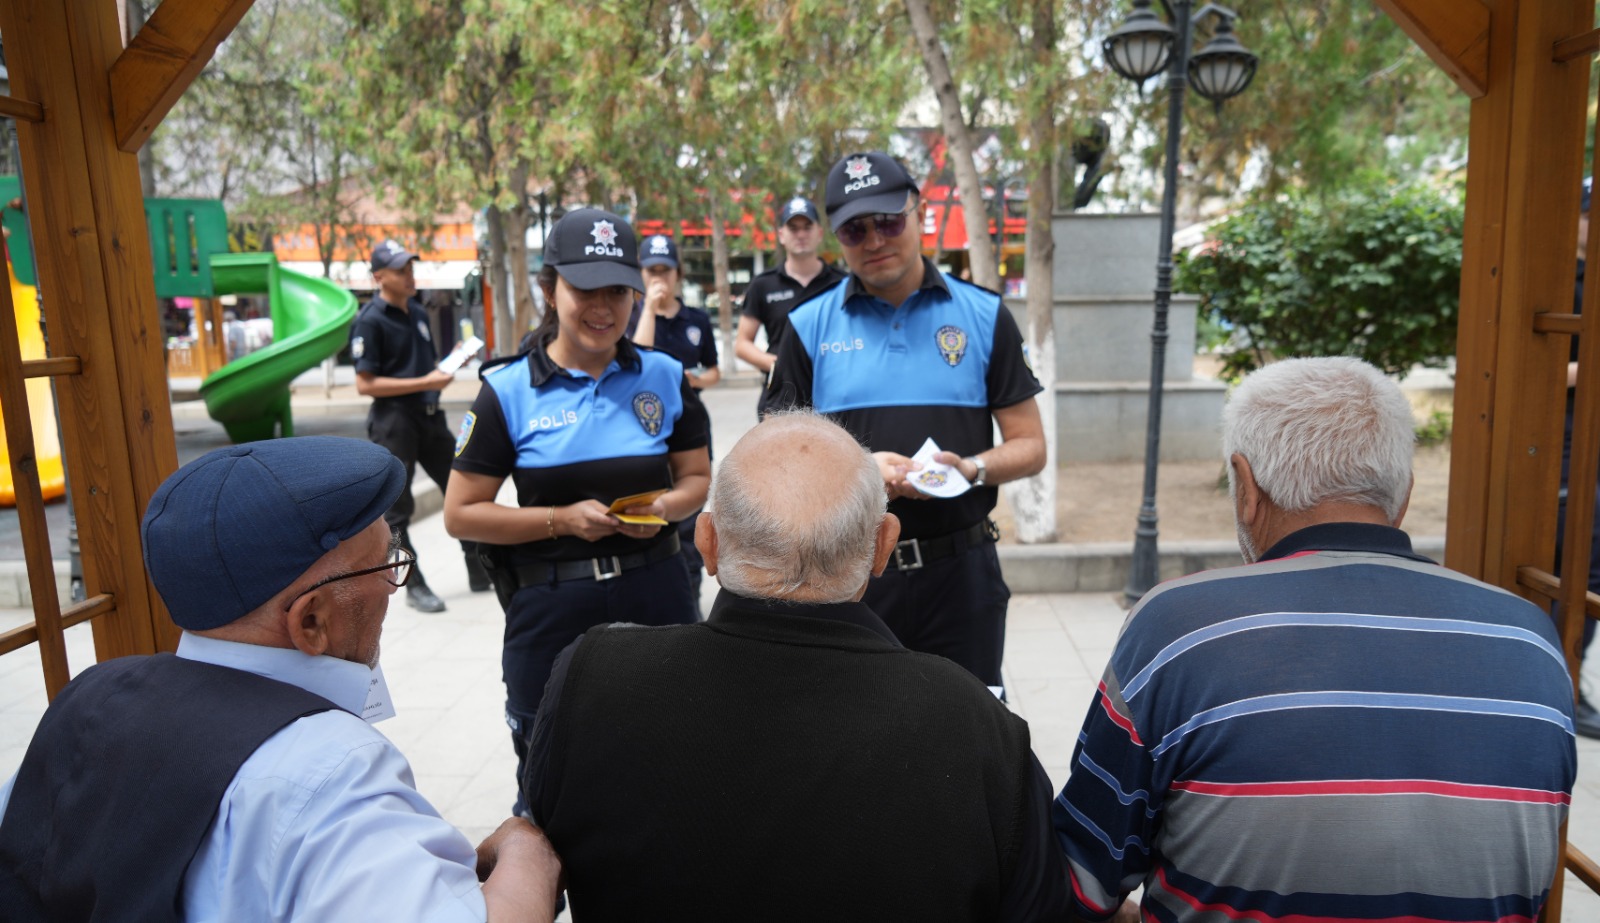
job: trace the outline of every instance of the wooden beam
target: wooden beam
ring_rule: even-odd
[[[22,121],[38,122],[44,119],[43,107],[37,103],[8,96],[0,95],[0,115]]]
[[[39,634],[39,652],[48,696],[52,698],[69,682],[70,672],[61,630],[58,593],[33,436],[32,417],[25,379],[18,373],[22,365],[19,335],[8,272],[0,282],[0,369],[0,404],[4,405],[4,431],[10,458],[10,467],[34,614],[34,624],[45,628]]]
[[[1591,56],[1600,51],[1600,29],[1592,29],[1582,34],[1557,42],[1552,51],[1553,60],[1557,62],[1565,62],[1587,55]]]
[[[215,53],[218,44],[229,35],[251,6],[254,0],[163,0],[110,68],[111,102],[117,145],[123,152],[136,153]]]
[[[81,374],[82,370],[81,358],[74,356],[67,356],[23,361],[21,367],[24,378],[34,378]]]
[[[55,378],[65,466],[72,480],[71,498],[80,535],[86,594],[114,599],[113,611],[93,621],[97,659],[173,649],[179,636],[143,569],[139,523],[151,495],[177,463],[163,353],[164,338],[154,284],[137,158],[117,148],[111,105],[111,65],[123,48],[116,3],[105,0],[3,0],[0,21],[13,93],[41,104],[49,117],[42,122],[16,124],[51,355],[81,358],[81,373]]]
[[[1490,74],[1489,38],[1490,28],[1490,10],[1483,0],[1376,0],[1377,5],[1387,13],[1437,65],[1443,69],[1470,98],[1477,99],[1488,93]]]

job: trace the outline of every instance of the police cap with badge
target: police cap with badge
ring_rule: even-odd
[[[676,269],[680,268],[678,249],[672,238],[666,235],[657,234],[646,238],[642,249],[640,261],[641,268],[656,266],[666,266]]]
[[[612,286],[626,286],[642,294],[645,289],[640,271],[637,240],[633,229],[626,220],[611,212],[594,208],[584,208],[567,212],[552,228],[545,249],[545,263],[553,268],[569,285],[581,290],[591,290]]]
[[[893,215],[904,211],[909,202],[920,190],[910,175],[896,159],[880,152],[865,152],[845,156],[830,169],[826,185],[826,207],[830,225],[835,230],[857,216],[877,214]]]

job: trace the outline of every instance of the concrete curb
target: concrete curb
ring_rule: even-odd
[[[1121,592],[1126,586],[1131,565],[1132,547],[1128,542],[1026,544],[1000,544],[999,555],[1004,577],[1013,593]],[[1163,581],[1210,569],[1237,566],[1243,562],[1236,542],[1225,540],[1167,542],[1159,544],[1159,578]],[[21,561],[0,561],[0,608],[28,608],[32,605],[25,564]],[[414,483],[415,519],[419,521],[442,511],[442,490],[424,478]],[[1414,537],[1414,550],[1436,560],[1443,560],[1443,537]],[[58,591],[62,600],[70,599],[69,562],[55,561]]]

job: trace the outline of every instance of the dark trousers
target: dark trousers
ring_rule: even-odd
[[[948,557],[930,561],[921,569],[904,571],[891,568],[870,581],[863,602],[879,616],[908,649],[946,657],[967,669],[986,684],[1000,688],[1006,617],[1010,593],[1002,577],[995,544],[986,541]]]
[[[443,412],[426,413],[420,405],[378,398],[370,407],[367,424],[369,440],[389,450],[405,466],[406,482],[404,489],[384,517],[387,524],[398,533],[401,545],[415,557],[416,553],[409,536],[408,526],[416,507],[411,488],[415,469],[419,464],[443,491],[447,485],[454,454],[454,437],[448,429]],[[419,566],[414,569],[411,579],[414,584],[426,584]],[[463,553],[475,553],[476,542],[461,541]]]
[[[695,617],[687,570],[680,554],[656,562],[629,570],[610,580],[579,579],[525,586],[516,591],[509,606],[502,659],[503,678],[507,688],[506,716],[517,758],[518,796],[512,813],[521,814],[525,806],[521,783],[536,711],[558,654],[589,628],[619,621],[651,626],[694,623]]]

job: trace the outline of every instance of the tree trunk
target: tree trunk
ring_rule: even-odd
[[[515,321],[508,270],[508,262],[504,217],[499,207],[491,204],[486,210],[490,255],[487,273],[492,293],[491,309],[493,318],[494,355],[510,355],[516,353],[519,337],[515,332]]]
[[[527,231],[532,217],[526,194],[529,170],[527,164],[519,164],[511,173],[510,186],[517,198],[517,204],[507,210],[503,219],[508,267],[511,279],[510,301],[514,327],[514,335],[518,341],[537,323],[535,302],[532,295],[528,267]]]
[[[732,327],[733,307],[730,282],[730,258],[724,223],[724,207],[719,186],[710,190],[710,220],[712,231],[712,244],[714,287],[717,299],[719,339],[719,358],[723,367],[723,374],[732,376],[735,370]]]
[[[964,213],[973,282],[1000,292],[1001,282],[988,231],[988,216],[982,194],[982,186],[973,158],[973,147],[951,71],[926,0],[903,0],[933,89],[940,105],[942,126]]]
[[[1027,319],[1026,332],[1032,368],[1044,389],[1036,399],[1040,405],[1047,456],[1046,466],[1038,475],[1007,484],[1004,488],[1015,517],[1019,543],[1043,543],[1056,541],[1057,454],[1056,443],[1055,342],[1053,328],[1053,261],[1055,246],[1052,223],[1056,194],[1054,167],[1057,138],[1054,109],[1057,96],[1050,87],[1027,113],[1026,135],[1030,142],[1026,157],[1030,189],[1025,261]],[[1031,49],[1040,74],[1047,74],[1056,39],[1055,0],[1034,0]]]

